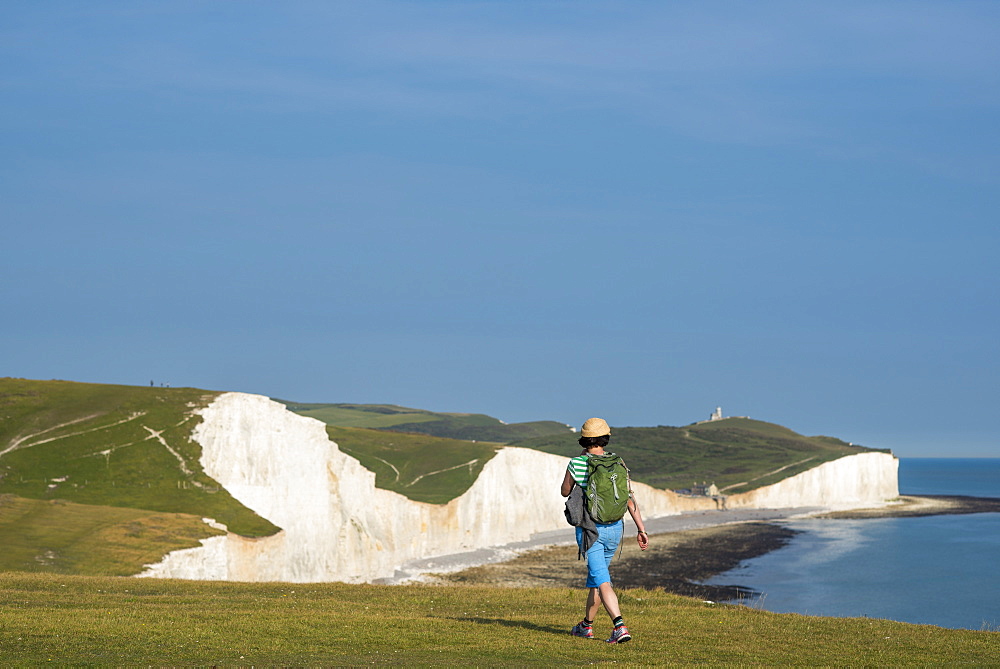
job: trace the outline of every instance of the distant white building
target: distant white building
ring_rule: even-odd
[[[717,407],[714,412],[710,416],[709,421],[715,421],[723,419],[722,409],[721,407]]]
[[[699,496],[709,496],[714,497],[720,495],[720,492],[714,481],[711,485],[704,482],[701,484],[695,484],[691,490],[692,495]]]

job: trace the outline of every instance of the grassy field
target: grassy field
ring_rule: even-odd
[[[682,427],[613,428],[611,450],[621,454],[627,463],[635,480],[663,489],[683,489],[702,482],[715,483],[727,493],[743,492],[771,484],[840,457],[875,450],[849,444],[831,437],[806,437],[779,425],[743,418],[730,418]],[[580,451],[573,438],[537,438],[513,444],[569,457]]]
[[[187,514],[163,513],[127,508],[77,504],[61,500],[43,500],[19,498],[12,495],[0,495],[0,571],[22,571],[67,574],[127,576],[141,572],[144,565],[157,562],[168,552],[200,545],[198,540],[223,533],[208,526],[198,517]]]
[[[423,434],[452,439],[506,443],[536,437],[573,434],[567,426],[554,421],[538,421],[522,423],[506,424],[493,417],[482,414],[440,413],[391,405],[361,404],[306,404],[275,400],[285,404],[291,411],[320,420],[330,425],[341,427],[356,427]]]
[[[345,427],[355,427],[375,429],[390,428],[399,424],[433,421],[439,420],[437,414],[417,409],[410,409],[393,405],[314,404],[305,404],[278,400],[274,400],[285,404],[288,409],[296,413],[319,420],[330,425]]]
[[[619,595],[634,641],[620,646],[571,637],[567,629],[580,618],[583,589],[515,589],[511,588],[313,584],[243,584],[17,574],[0,574],[0,646],[5,664],[196,665],[360,665],[364,664],[431,665],[568,665],[601,664],[653,665],[994,666],[1000,663],[1000,632],[943,629],[872,619],[817,618],[791,614],[774,614],[742,607],[710,604],[657,591],[627,590]],[[611,628],[607,618],[599,618],[594,630],[604,638]]]
[[[192,430],[201,419],[193,411],[206,405],[219,394],[196,389],[123,386],[2,378],[0,388],[0,492],[38,500],[67,500],[77,503],[210,517],[228,526],[234,532],[248,536],[267,536],[279,529],[241,504],[202,471],[200,463],[201,446],[190,438]]]

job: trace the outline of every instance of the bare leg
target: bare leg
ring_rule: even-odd
[[[588,594],[585,618],[587,620],[593,621],[598,613],[602,603],[601,595],[598,588],[590,588]]]
[[[618,599],[610,582],[603,582],[598,589],[598,601],[603,602],[604,607],[612,620],[621,615]],[[596,615],[596,607],[594,612]]]

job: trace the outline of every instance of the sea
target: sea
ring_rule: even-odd
[[[715,576],[707,583],[744,585],[758,593],[739,603],[773,612],[842,617],[868,617],[962,629],[1000,631],[1000,512],[904,518],[842,519],[801,519],[782,523],[800,532],[785,547],[745,562],[733,570]],[[1000,458],[956,459],[900,458],[899,487],[902,495],[958,495],[1000,498]]]

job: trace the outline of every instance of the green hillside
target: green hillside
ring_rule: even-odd
[[[630,468],[633,479],[663,489],[684,489],[701,482],[715,483],[725,493],[738,493],[769,485],[827,462],[848,455],[874,450],[852,445],[832,437],[806,437],[779,425],[743,418],[731,418],[681,427],[635,427],[613,428],[611,450],[622,455]],[[580,453],[576,435],[530,439],[513,444],[569,457]]]
[[[190,388],[157,388],[4,378],[0,380],[0,493],[34,500],[64,500],[79,504],[126,508],[215,518],[236,533],[248,536],[267,536],[280,529],[243,506],[202,471],[200,464],[201,446],[191,439],[192,428],[201,420],[193,411],[206,405],[219,394]]]
[[[472,442],[420,434],[394,433],[371,429],[333,426],[329,425],[326,432],[342,451],[358,459],[364,467],[375,473],[377,487],[397,492],[416,501],[440,504],[446,503],[465,492],[476,480],[483,467],[503,444],[487,442]]]
[[[332,439],[377,474],[376,486],[394,490],[419,501],[445,502],[464,492],[475,480],[459,465],[476,459],[480,465],[487,461],[472,451],[473,441],[488,442],[490,452],[499,444],[509,444],[570,457],[579,452],[576,433],[562,423],[547,421],[507,425],[487,415],[442,413],[390,405],[354,404],[307,404],[284,402],[291,411],[326,422]],[[663,489],[687,489],[700,482],[715,483],[726,493],[738,493],[766,486],[840,457],[872,450],[829,437],[806,437],[780,425],[744,418],[731,418],[679,427],[630,427],[614,429],[613,449],[625,456],[635,480]],[[450,467],[455,468],[430,480],[419,479],[419,485],[407,486],[406,480]],[[441,444],[421,440],[418,434],[449,439]],[[430,486],[434,490],[422,491],[421,486]],[[352,432],[349,428],[367,428]]]
[[[439,413],[391,405],[361,404],[307,404],[276,400],[283,403],[293,412],[320,420],[330,425],[341,427],[357,427],[399,432],[416,433],[451,439],[508,443],[531,438],[573,434],[569,426],[553,421],[542,421],[508,424],[485,414]]]
[[[29,499],[8,495],[0,495],[0,571],[18,571],[99,576],[126,576],[141,572],[144,565],[157,562],[170,551],[199,546],[200,540],[222,532],[206,525],[200,517],[190,514],[153,512],[146,510],[73,503],[60,499],[48,500]]]

